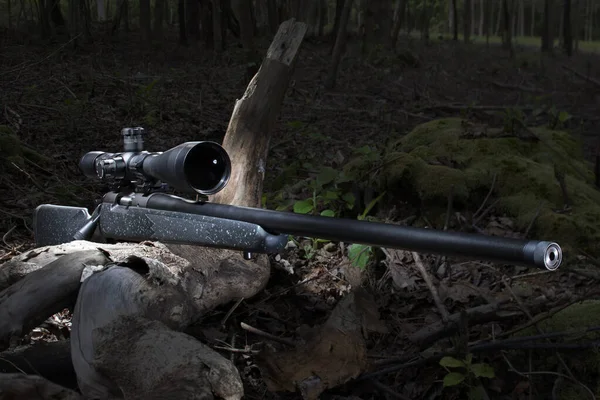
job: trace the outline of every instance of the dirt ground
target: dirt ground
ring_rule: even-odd
[[[0,124],[12,128],[22,145],[40,154],[42,164],[5,162],[0,177],[0,261],[32,248],[31,217],[34,207],[43,203],[91,206],[104,188],[84,178],[76,168],[80,156],[90,150],[121,150],[120,128],[141,125],[147,130],[146,149],[160,151],[189,140],[222,140],[236,98],[242,95],[250,77],[241,50],[235,46],[218,57],[198,46],[182,47],[170,45],[144,51],[136,35],[102,40],[77,50],[68,45],[27,43],[23,40],[5,40],[0,46]],[[312,166],[336,165],[351,157],[354,149],[367,145],[379,149],[422,122],[446,116],[463,116],[501,126],[507,110],[520,110],[527,125],[540,125],[562,111],[569,113],[568,128],[582,140],[585,155],[592,161],[599,143],[600,72],[597,54],[579,54],[569,59],[562,55],[544,56],[530,49],[518,50],[513,60],[500,47],[437,41],[426,46],[417,40],[403,38],[396,53],[380,48],[362,56],[359,43],[350,42],[334,90],[323,90],[331,43],[314,39],[306,39],[273,136],[266,177],[266,193],[288,163],[300,158]],[[269,394],[253,359],[252,346],[267,339],[238,329],[241,321],[277,336],[296,340],[304,327],[322,324],[338,299],[347,293],[352,274],[339,246],[325,246],[309,261],[298,248],[272,259],[276,265],[269,287],[255,299],[244,301],[228,316],[225,329],[220,323],[230,308],[215,310],[192,333],[218,348],[235,347],[237,352],[223,350],[223,354],[235,360],[245,381],[247,398],[298,398],[298,394]],[[394,252],[366,272],[366,288],[371,291],[388,332],[369,334],[369,358],[373,371],[390,368],[388,372],[366,377],[328,392],[329,398],[460,398],[465,392],[439,385],[447,372],[408,338],[442,319],[410,253]],[[529,309],[532,313],[492,323],[477,324],[437,342],[432,349],[443,352],[452,347],[473,345],[482,339],[507,337],[515,327],[526,325],[539,314],[558,308],[584,296],[593,297],[593,277],[563,271],[551,274],[533,274],[525,268],[449,260],[441,265],[439,258],[423,255],[421,260],[434,277],[449,314],[492,303],[494,299],[513,296],[513,310]],[[483,384],[491,398],[526,398],[530,385],[540,399],[557,378],[540,375],[530,379],[514,370],[523,367],[523,353],[484,352],[478,359],[493,366],[497,375]],[[42,328],[28,337],[23,342],[62,338]],[[293,179],[304,179],[312,173],[309,166]],[[67,313],[54,322],[68,325]],[[7,143],[0,142],[0,151],[7,152]],[[263,53],[270,41],[260,42]],[[488,219],[502,221],[492,213]],[[545,304],[536,307],[541,296]],[[399,221],[410,215],[397,215]],[[388,268],[390,263],[403,268]]]

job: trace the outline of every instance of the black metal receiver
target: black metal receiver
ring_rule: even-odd
[[[410,227],[391,224],[292,213],[211,203],[203,200],[189,200],[159,191],[168,185],[182,191],[206,195],[214,194],[224,188],[230,178],[231,166],[229,156],[221,146],[213,142],[188,142],[162,153],[150,153],[143,150],[143,128],[127,128],[122,131],[125,144],[123,153],[89,152],[81,158],[80,167],[86,176],[100,179],[114,185],[114,190],[106,194],[91,216],[85,208],[44,205],[37,207],[35,215],[36,243],[41,246],[62,243],[77,239],[90,240],[96,231],[104,239],[128,241],[153,240],[242,250],[248,259],[252,252],[275,253],[284,249],[289,235],[302,236],[423,252],[457,256],[530,266],[551,270],[557,269],[562,261],[562,250],[557,243],[546,241],[524,240]]]

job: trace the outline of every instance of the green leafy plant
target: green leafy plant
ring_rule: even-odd
[[[472,363],[472,354],[468,354],[463,361],[449,356],[443,357],[439,362],[440,366],[444,367],[448,373],[443,377],[443,387],[449,387],[463,385],[469,389],[468,396],[469,400],[479,400],[483,398],[483,388],[478,380],[481,378],[495,378],[495,373],[493,367],[486,363]]]
[[[519,128],[524,125],[524,121],[525,121],[523,113],[520,109],[506,108],[504,112],[503,130],[507,133],[511,133],[512,134],[516,133]]]
[[[550,108],[549,113],[550,117],[548,123],[549,128],[554,129],[564,129],[568,121],[572,119],[572,115],[565,111],[558,111],[554,106]]]

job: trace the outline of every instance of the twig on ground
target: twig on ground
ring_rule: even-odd
[[[416,266],[429,289],[432,295],[434,301],[441,315],[443,322],[447,323],[449,319],[449,314],[442,302],[439,296],[438,290],[434,285],[430,275],[423,264],[418,253],[414,252],[411,252]]]
[[[542,92],[544,91],[536,88],[525,87],[520,85],[511,85],[498,82],[494,81],[490,81],[491,84],[497,87],[502,88],[521,91],[532,92]]]
[[[296,347],[296,343],[290,340],[278,337],[264,331],[258,329],[247,324],[243,322],[240,324],[241,328],[247,331],[263,337],[268,339],[274,341],[284,344],[291,347]]]
[[[492,182],[489,190],[487,194],[482,203],[476,212],[473,214],[472,219],[475,219],[477,216],[483,209],[490,197],[494,190],[497,178],[497,173],[495,172],[493,176]]]
[[[599,87],[600,87],[600,81],[598,81],[584,74],[565,65],[564,65],[561,67],[573,73],[579,77]]]
[[[529,310],[525,305],[520,298],[512,289],[505,275],[503,278],[503,282],[505,286],[512,296],[519,307],[529,319],[532,323],[534,320],[533,316]],[[563,367],[574,380],[575,377],[570,369],[562,357],[558,352],[555,352],[557,358]],[[542,335],[544,334],[543,330],[538,326],[537,322],[534,322],[534,326],[538,333]]]
[[[525,378],[529,378],[530,375],[552,375],[564,378],[570,380],[585,389],[590,395],[593,400],[597,400],[594,394],[588,386],[578,380],[574,377],[563,374],[558,372],[550,371],[540,371],[522,372],[517,370],[510,362],[506,356],[503,352],[501,352],[502,356],[509,367],[511,371]]]
[[[374,379],[370,379],[370,383],[374,386],[379,390],[383,392],[389,396],[393,398],[404,400],[410,400],[409,398],[399,393],[398,393],[388,386]]]
[[[482,212],[478,217],[474,219],[472,223],[472,227],[476,227],[480,220],[484,218],[493,208],[497,203],[498,203],[499,199],[496,199],[493,203]]]
[[[539,216],[540,213],[543,206],[543,202],[540,202],[540,203],[535,213],[526,230],[523,236],[525,238],[527,238],[536,221]]]
[[[244,300],[244,298],[240,298],[234,304],[229,310],[223,318],[221,322],[221,326],[225,326],[226,322],[231,315]]]

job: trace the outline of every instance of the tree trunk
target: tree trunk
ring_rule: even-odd
[[[182,45],[188,45],[187,35],[187,31],[185,21],[185,0],[178,0],[178,6],[177,11],[178,19],[179,43]]]
[[[458,41],[458,21],[457,4],[457,0],[450,0],[452,1],[452,5],[453,31],[453,39],[454,41]]]
[[[200,17],[199,8],[199,4],[198,0],[186,0],[186,26],[189,39],[193,42],[199,41],[200,35],[199,21]]]
[[[266,160],[271,132],[278,116],[294,66],[295,58],[307,29],[307,25],[289,20],[282,24],[259,71],[249,84],[247,92],[235,105],[231,120],[223,142],[224,149],[236,156],[232,160],[232,170],[230,180],[227,186],[212,198],[216,203],[261,207],[263,178],[266,168]],[[285,44],[286,47],[276,48]]]
[[[205,46],[208,48],[214,48],[214,37],[213,14],[213,5],[211,0],[205,0],[201,2],[200,11],[201,9],[201,34],[203,38]]]
[[[421,19],[421,39],[427,43],[429,42],[430,35],[429,30],[430,11],[429,10],[430,6],[429,5],[428,0],[424,0],[423,3]]]
[[[470,14],[471,18],[470,27],[470,35],[471,37],[475,35],[475,25],[476,27],[475,18],[475,0],[469,0],[470,4]]]
[[[524,0],[518,0],[519,12],[519,33],[518,33],[520,37],[524,37],[525,35],[525,15]]]
[[[513,55],[512,36],[512,21],[511,8],[508,2],[510,0],[503,0],[503,5],[502,3],[503,11],[504,28],[503,43],[503,48],[504,48],[510,51],[511,56]]]
[[[151,15],[150,0],[139,0],[139,10],[140,14],[139,18],[142,36],[143,40],[148,44],[151,39]]]
[[[232,0],[232,7],[233,11],[237,18],[239,22],[240,28],[240,37],[243,48],[247,50],[253,50],[253,45],[254,29],[252,21],[252,0]]]
[[[270,30],[272,34],[276,33],[279,25],[279,21],[277,7],[276,0],[267,0],[267,9],[269,25]]]
[[[488,0],[481,0],[480,3],[480,10],[479,21],[478,34],[479,38],[484,36],[484,29],[486,4]]]
[[[470,40],[471,29],[472,15],[471,16],[472,7],[471,9],[472,0],[464,0],[464,9],[463,28],[464,42],[469,44]]]
[[[536,0],[532,0],[531,11],[531,19],[530,32],[530,36],[533,37],[535,36],[535,31],[536,11]]]
[[[104,22],[106,19],[106,12],[105,1],[103,0],[97,0],[97,17],[99,22]]]
[[[222,4],[221,0],[212,0],[212,5],[213,27],[214,50],[218,52],[222,52],[225,46],[224,42],[223,27],[223,15]]]
[[[155,0],[154,17],[154,35],[157,39],[161,39],[163,34],[163,29],[165,6],[165,0]]]
[[[489,42],[491,34],[493,21],[494,21],[493,14],[494,7],[493,5],[493,1],[491,0],[486,0],[487,10],[486,31],[486,46],[489,47]]]
[[[11,0],[7,0],[7,5],[6,3],[7,10],[7,14],[8,26],[9,30],[12,30],[12,11],[11,4],[12,6]]]
[[[496,21],[495,36],[504,36],[499,33],[501,33],[500,28],[501,28],[501,24],[503,13],[503,2],[505,0],[503,0],[499,2],[498,3],[499,6],[498,11],[498,17]]]
[[[328,19],[328,14],[329,8],[327,5],[327,1],[325,0],[318,0],[319,5],[318,30],[318,34],[319,38],[324,36],[324,31],[326,23]]]
[[[218,306],[253,296],[265,287],[270,275],[268,257],[262,254],[253,261],[244,260],[239,252],[204,247],[150,243],[101,244],[79,240],[62,245],[45,247],[14,257],[6,283],[29,269],[30,273],[4,290],[0,296],[0,312],[11,316],[0,318],[0,335],[4,338],[19,334],[69,301],[78,290],[73,314],[70,346],[72,362],[82,396],[51,384],[40,378],[0,375],[0,393],[10,393],[16,398],[32,398],[25,395],[37,394],[39,399],[119,398],[156,400],[170,398],[219,398],[238,400],[244,395],[240,376],[232,362],[181,331]],[[262,185],[271,133],[276,122],[307,26],[290,20],[283,23],[271,45],[260,69],[235,107],[223,143],[232,160],[232,176],[227,189],[215,196],[213,200],[243,206],[261,206]]]
[[[392,30],[390,39],[391,49],[395,49],[399,33],[403,23],[406,6],[406,0],[397,0],[395,16],[394,24]]]
[[[551,35],[551,1],[549,0],[544,0],[544,9],[542,30],[541,47],[541,52],[551,52],[553,45],[553,39]]]
[[[595,0],[589,0],[589,3],[587,17],[587,41],[593,41],[594,37],[593,32],[594,34],[594,24]]]
[[[572,56],[573,48],[572,32],[571,21],[571,0],[563,0],[564,2],[563,7],[564,5],[563,14],[563,36],[564,48],[566,53],[569,57]]]
[[[344,5],[340,19],[339,27],[335,44],[333,51],[331,64],[330,64],[328,76],[325,82],[325,88],[332,89],[335,87],[339,65],[342,56],[342,52],[345,46],[347,27],[351,12],[353,0],[345,0]]]

